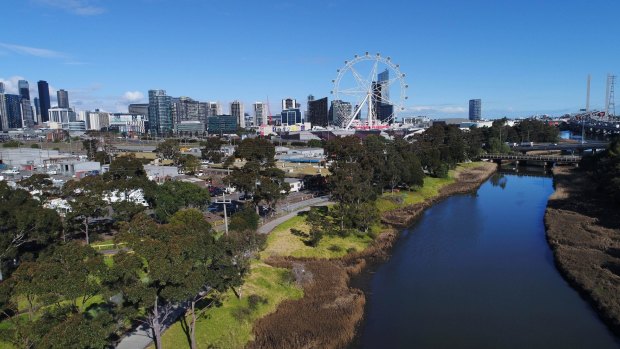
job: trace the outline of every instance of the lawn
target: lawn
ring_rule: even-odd
[[[304,244],[299,236],[296,236],[291,233],[292,228],[307,232],[309,228],[305,221],[305,216],[297,216],[283,223],[277,227],[268,235],[267,246],[261,254],[261,258],[266,258],[270,256],[288,256],[299,257],[322,258],[338,258],[346,255],[348,250],[360,251],[364,249],[372,242],[372,238],[366,235],[360,237],[351,235],[347,237],[333,236],[325,235],[316,247],[311,247]]]
[[[450,170],[447,178],[442,178],[424,177],[424,185],[420,188],[408,191],[402,191],[393,193],[389,192],[384,193],[376,202],[378,208],[380,212],[384,212],[410,205],[420,203],[430,198],[437,196],[441,188],[449,184],[454,183],[456,177],[458,173],[466,169],[474,168],[480,166],[481,162],[472,162],[460,164],[454,170]]]
[[[222,306],[208,309],[205,315],[196,322],[196,339],[199,348],[207,348],[211,346],[218,348],[243,348],[252,338],[252,329],[254,321],[276,310],[277,306],[284,300],[301,298],[304,292],[293,282],[289,269],[271,267],[259,261],[254,261],[251,266],[251,271],[240,291],[241,299],[237,298],[232,291],[226,293]],[[164,347],[171,348],[189,348],[189,343],[180,323],[176,322],[165,333],[162,339]],[[258,302],[255,307],[251,307],[248,300],[253,294],[260,297],[265,301]],[[154,348],[153,344],[150,348]]]

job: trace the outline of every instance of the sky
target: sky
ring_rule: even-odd
[[[587,74],[592,75],[591,108],[604,109],[606,74],[620,72],[620,26],[616,25],[620,0],[423,0],[378,1],[360,0],[243,0],[3,0],[2,23],[5,35],[0,36],[0,81],[4,82],[8,93],[15,93],[19,78],[28,80],[34,97],[38,80],[46,80],[51,85],[53,105],[57,88],[69,91],[70,104],[77,110],[101,109],[112,112],[126,112],[128,103],[148,102],[148,89],[165,89],[170,96],[186,96],[202,101],[220,101],[227,112],[229,102],[236,99],[243,101],[247,113],[255,101],[269,101],[271,112],[279,111],[281,98],[294,97],[304,106],[308,95],[332,98],[337,71],[356,54],[380,53],[399,65],[408,86],[404,116],[425,115],[432,117],[467,117],[468,99],[481,98],[484,118],[529,116],[535,114],[563,115],[585,107]]]

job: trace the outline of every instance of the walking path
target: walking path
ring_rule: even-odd
[[[276,227],[289,219],[294,217],[300,212],[308,211],[313,206],[323,206],[331,204],[327,196],[323,196],[302,201],[297,203],[289,204],[286,211],[291,211],[287,214],[272,220],[259,227],[257,232],[261,234],[267,234],[273,230]],[[153,342],[152,335],[152,331],[150,327],[146,325],[141,325],[122,339],[116,347],[116,349],[142,349],[147,347]],[[179,307],[174,314],[169,317],[170,321],[163,325],[167,327],[171,325],[185,311],[185,307]]]

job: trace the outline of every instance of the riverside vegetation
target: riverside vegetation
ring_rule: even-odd
[[[263,139],[244,139],[234,156],[245,160],[245,166],[233,170],[227,181],[254,195],[253,207],[231,217],[231,233],[226,237],[210,228],[201,213],[209,202],[208,192],[185,182],[168,182],[159,186],[147,180],[140,160],[129,157],[117,157],[111,160],[110,173],[67,183],[61,190],[53,186],[48,176],[42,175],[19,182],[17,190],[0,183],[0,268],[4,280],[0,286],[0,306],[4,312],[0,326],[0,338],[3,347],[32,348],[62,348],[70,345],[81,348],[100,348],[115,344],[128,330],[146,321],[153,327],[156,347],[271,347],[315,345],[330,347],[341,346],[351,339],[363,314],[364,294],[348,287],[348,278],[362,270],[367,260],[383,258],[397,235],[395,228],[431,202],[426,199],[456,192],[456,187],[472,189],[477,165],[467,165],[457,168],[457,164],[475,158],[481,151],[490,151],[506,128],[500,123],[489,129],[465,133],[452,126],[434,126],[411,143],[398,139],[388,141],[372,135],[364,139],[344,137],[323,144],[332,163],[329,178],[312,178],[319,190],[330,191],[335,204],[327,209],[315,209],[278,230],[266,243],[255,233],[258,221],[254,209],[263,204],[274,207],[287,191],[282,172],[273,166],[274,145]],[[150,208],[125,202],[109,204],[101,199],[107,192],[142,190]],[[191,172],[195,161],[180,157],[177,142],[165,140],[157,150],[162,158],[167,158]],[[48,198],[63,198],[72,209],[63,217],[41,205]],[[163,336],[163,320],[178,305],[188,310]],[[96,252],[90,244],[105,238],[114,240],[113,258]],[[298,313],[300,309],[316,309],[311,321],[291,320]],[[110,156],[91,143],[89,157],[110,161]],[[289,333],[278,327],[286,318],[300,328]],[[325,332],[319,321],[334,319],[334,330]],[[40,192],[34,200],[27,190]],[[406,212],[413,203],[418,211]],[[206,145],[204,155],[213,156]],[[399,218],[392,213],[402,208]]]
[[[584,157],[579,168],[557,167],[554,170],[555,193],[549,198],[545,219],[548,241],[553,250],[557,267],[568,281],[587,299],[616,334],[620,334],[620,217],[618,213],[620,206],[620,142],[616,139],[606,151],[593,156]]]

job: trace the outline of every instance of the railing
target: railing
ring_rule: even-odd
[[[554,162],[559,163],[578,163],[581,159],[581,157],[572,155],[570,156],[544,155],[525,155],[503,154],[486,154],[480,156],[481,159],[498,160],[511,160],[534,161]]]

